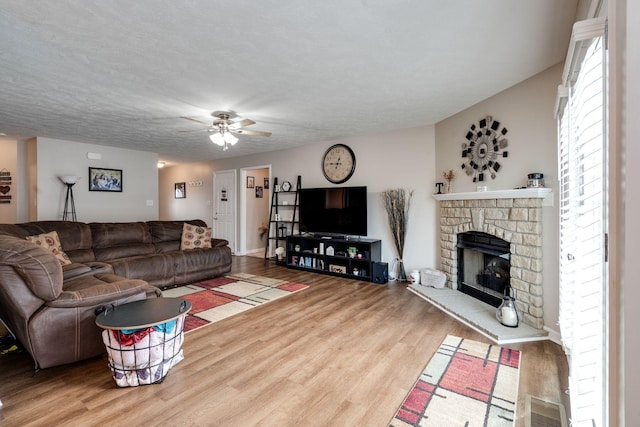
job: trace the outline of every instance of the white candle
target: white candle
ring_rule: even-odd
[[[516,326],[517,324],[517,318],[515,310],[509,307],[504,306],[506,307],[502,307],[501,312],[502,323],[505,325],[510,326]]]

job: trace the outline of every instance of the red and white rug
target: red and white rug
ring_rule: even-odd
[[[185,319],[184,331],[188,332],[250,309],[263,304],[286,296],[307,288],[307,285],[243,273],[239,273],[162,291],[164,297],[177,297],[185,299],[191,302],[192,308]]]
[[[390,423],[394,427],[421,426],[514,426],[519,376],[520,352],[518,351],[448,335],[428,364],[415,385]]]

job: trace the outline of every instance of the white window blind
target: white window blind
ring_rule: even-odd
[[[560,286],[559,290],[560,328],[563,345],[569,360],[570,374],[569,378],[572,426],[606,426],[606,328],[606,295],[607,274],[605,236],[607,231],[606,190],[606,55],[603,19],[584,27],[590,30],[577,35],[575,26],[569,61],[565,68],[565,84],[569,96],[558,103],[558,113],[560,213]]]

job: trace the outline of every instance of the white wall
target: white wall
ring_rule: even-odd
[[[62,218],[66,188],[59,179],[59,175],[76,175],[82,177],[73,188],[74,197],[78,221],[84,222],[99,221],[136,221],[153,220],[158,218],[158,189],[157,154],[132,150],[38,137],[36,141],[37,147],[37,220],[58,220]],[[123,192],[89,192],[88,171],[89,166],[123,170]],[[88,152],[101,154],[101,160],[90,160],[86,157]]]
[[[200,219],[211,225],[213,221],[213,209],[212,205],[213,189],[213,175],[210,163],[197,163],[181,164],[165,167],[159,170],[158,175],[159,197],[159,220],[181,220]],[[186,199],[175,199],[174,194],[175,183],[186,182]],[[189,183],[202,181],[202,186],[194,186]]]
[[[326,149],[335,143],[345,143],[353,149],[356,155],[356,170],[351,179],[341,186],[367,185],[368,189],[368,236],[383,240],[383,260],[389,262],[396,258],[380,194],[385,189],[401,187],[414,190],[404,259],[407,270],[425,267],[435,267],[437,259],[435,238],[437,221],[435,200],[430,196],[434,187],[435,145],[434,126],[426,126],[381,134],[318,143],[287,150],[222,160],[212,162],[212,170],[238,169],[255,165],[272,165],[272,177],[278,177],[279,181],[288,180],[294,185],[297,176],[302,175],[302,187],[328,187],[333,186],[324,177],[321,170],[321,159]],[[244,182],[239,182],[240,187],[244,187]]]
[[[546,328],[558,332],[558,223],[557,195],[558,191],[557,158],[557,126],[553,111],[556,95],[556,89],[561,80],[562,65],[558,64],[531,78],[436,124],[435,128],[436,142],[436,178],[442,182],[442,171],[453,169],[456,173],[454,184],[455,192],[476,191],[477,184],[460,169],[464,159],[461,157],[462,143],[466,141],[465,136],[470,126],[486,116],[490,115],[508,129],[507,136],[509,157],[500,159],[501,167],[494,180],[484,181],[490,190],[502,190],[526,186],[528,173],[541,171],[544,175],[545,186],[554,189],[554,207],[543,207],[543,243],[544,321]]]

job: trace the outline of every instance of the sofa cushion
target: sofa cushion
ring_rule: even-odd
[[[186,223],[184,223],[181,239],[181,243],[180,250],[211,248],[211,241],[212,229],[208,227],[196,226]]]
[[[98,223],[94,222],[89,224],[92,235],[94,249],[101,248],[108,248],[116,246],[143,244],[152,244],[152,239],[148,225],[143,222],[102,223]]]
[[[89,274],[92,270],[88,265],[80,263],[71,263],[63,266],[63,282],[74,278],[83,276]]]
[[[30,234],[39,234],[37,233],[30,233],[19,225],[15,224],[0,224],[0,234],[4,234],[24,238]]]
[[[65,251],[73,260],[72,251],[81,250],[90,250],[92,247],[92,240],[91,231],[88,224],[80,222],[64,221],[36,221],[18,225],[29,235],[33,235],[45,233],[52,231],[56,231]]]
[[[107,273],[73,279],[65,282],[62,292],[56,300],[47,302],[47,306],[52,307],[74,307],[93,306],[110,303],[115,300],[142,293],[158,292],[151,288],[149,284],[142,280],[128,279],[122,277]]]
[[[126,222],[122,223],[90,223],[93,240],[95,259],[97,261],[108,262],[115,259],[151,254],[155,253],[155,249],[152,243],[152,239],[147,224],[143,222]]]
[[[58,234],[55,230],[50,232],[32,236],[27,236],[26,239],[45,249],[49,250],[58,260],[62,266],[67,265],[72,263],[67,254],[63,251]]]
[[[132,256],[124,258],[116,259],[110,261],[115,274],[125,277],[135,279],[142,279],[154,285],[169,285],[174,283],[175,267],[173,260],[168,254],[158,254],[153,254],[138,256]]]
[[[181,221],[148,221],[147,223],[154,243],[167,242],[180,242],[183,231],[183,224],[186,223],[198,226],[206,227],[207,225],[204,221],[197,219],[193,220]]]

